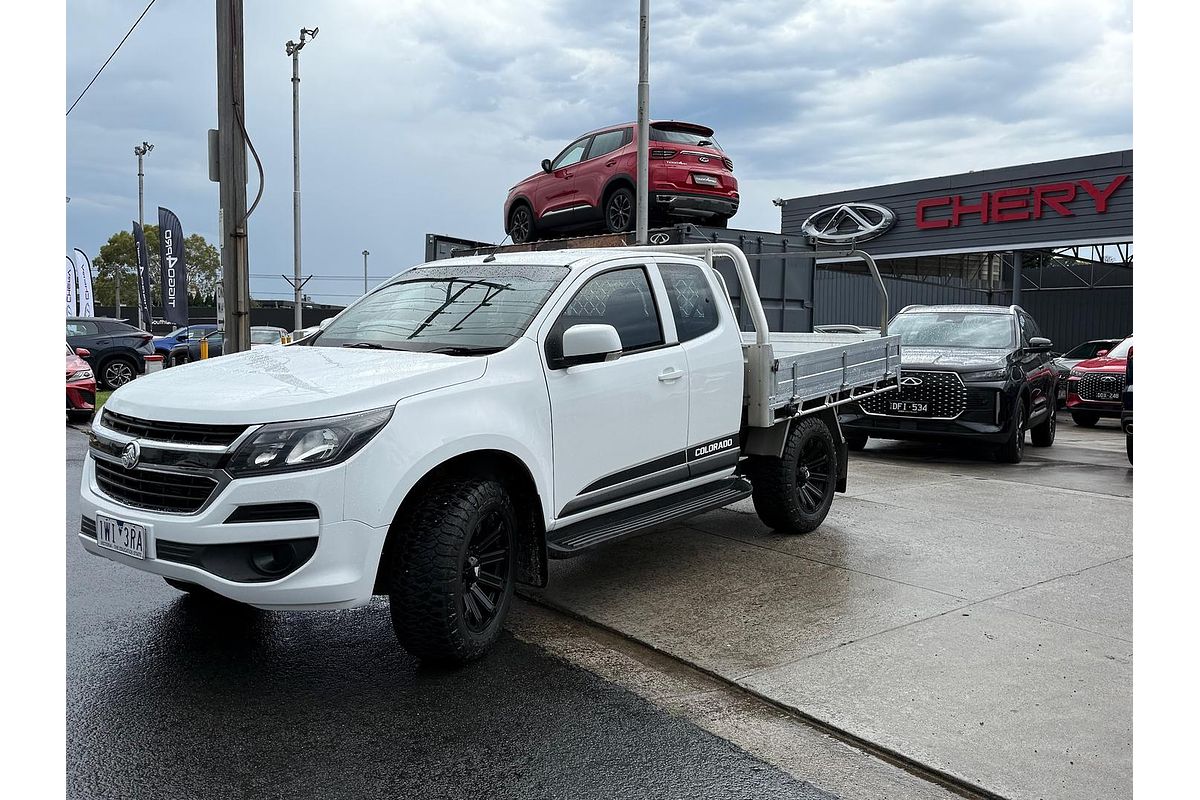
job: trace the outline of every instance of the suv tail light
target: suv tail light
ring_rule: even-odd
[[[154,338],[152,334],[140,334],[141,344],[143,345],[152,341]]]
[[[649,151],[650,158],[655,159],[669,159],[675,156],[677,152],[676,150],[661,148],[654,148]]]
[[[721,159],[726,169],[731,172],[733,171],[734,167],[732,160],[726,157]]]

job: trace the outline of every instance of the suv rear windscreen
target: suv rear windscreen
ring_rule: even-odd
[[[688,131],[667,129],[651,126],[649,132],[649,140],[654,141],[696,146],[706,146],[721,150],[719,145],[714,138],[692,131]]]

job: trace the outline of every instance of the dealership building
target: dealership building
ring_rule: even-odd
[[[909,304],[980,303],[1023,306],[1062,351],[1091,338],[1120,338],[1132,332],[1132,150],[1113,152],[782,200],[781,234],[799,238],[816,230],[834,234],[868,228],[870,239],[855,244],[875,257],[885,281],[892,313]],[[861,261],[818,257],[812,285],[812,318],[815,325],[842,323],[879,325],[880,301]]]

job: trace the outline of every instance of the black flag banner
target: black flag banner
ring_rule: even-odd
[[[178,326],[185,326],[189,324],[188,314],[187,275],[184,248],[184,238],[180,221],[174,213],[167,209],[159,206],[159,243],[162,299],[165,319]]]
[[[139,297],[139,310],[140,314],[139,325],[143,330],[150,330],[152,318],[152,311],[150,305],[150,279],[147,244],[142,226],[135,220],[132,224],[135,239],[137,263],[137,281]]]

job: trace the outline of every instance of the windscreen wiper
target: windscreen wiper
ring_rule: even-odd
[[[359,342],[345,343],[340,346],[347,348],[376,349],[381,350],[399,350],[400,348],[389,347],[373,342],[361,341]]]
[[[425,352],[453,355],[486,355],[495,353],[500,351],[505,348],[499,347],[476,347],[461,345],[453,345],[434,348]]]

